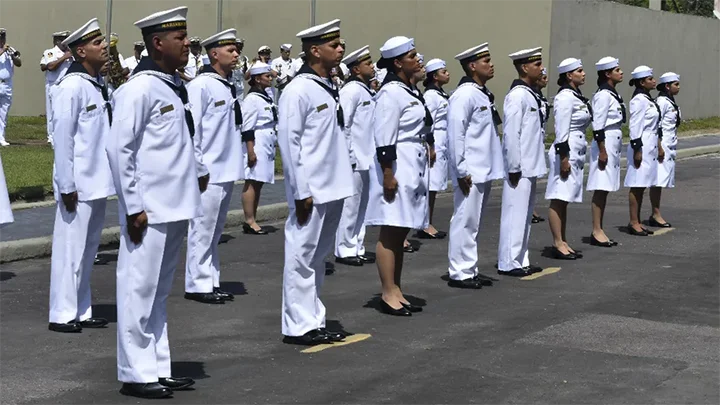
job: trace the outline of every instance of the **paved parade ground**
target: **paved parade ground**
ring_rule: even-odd
[[[720,216],[720,157],[712,155],[678,161],[676,188],[663,192],[663,216],[676,228],[650,237],[634,237],[620,230],[628,223],[627,188],[610,195],[605,220],[606,233],[620,244],[610,249],[587,245],[591,228],[589,192],[584,203],[569,205],[568,243],[586,256],[579,261],[557,261],[542,255],[551,242],[547,221],[532,226],[530,261],[547,269],[530,280],[503,278],[479,291],[452,289],[446,285],[447,241],[424,241],[417,252],[406,255],[403,291],[425,310],[408,318],[390,317],[375,310],[380,289],[375,265],[354,268],[337,265],[326,279],[322,297],[328,309],[329,327],[354,332],[349,344],[317,347],[313,353],[303,353],[304,347],[281,344],[280,311],[283,256],[283,223],[270,224],[278,230],[266,236],[248,236],[232,229],[221,248],[222,288],[237,294],[234,302],[215,306],[183,300],[184,265],[178,269],[169,302],[169,333],[174,375],[195,377],[195,390],[176,392],[168,403],[306,403],[385,403],[389,404],[468,403],[690,403],[717,404],[720,400],[719,242]],[[0,273],[1,403],[136,403],[148,401],[120,396],[116,379],[115,264],[113,252],[106,252],[111,264],[95,267],[93,275],[94,315],[110,319],[108,329],[86,329],[78,335],[48,332],[49,257],[3,264]],[[494,266],[497,253],[501,190],[494,189],[480,239],[481,273],[497,278]],[[451,194],[438,197],[435,226],[446,231],[452,210]],[[378,229],[369,229],[366,246],[373,252]],[[541,185],[538,213],[548,216]],[[650,216],[649,199],[646,192],[642,218]]]

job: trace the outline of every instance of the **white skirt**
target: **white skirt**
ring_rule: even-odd
[[[568,202],[577,203],[582,202],[582,198],[584,171],[583,172],[587,147],[584,139],[584,135],[580,134],[583,142],[574,141],[570,143],[569,161],[571,170],[567,178],[563,179],[560,175],[561,158],[556,152],[554,146],[551,146],[548,152],[549,164],[548,181],[545,196],[546,201],[555,199]],[[569,136],[573,139],[576,138],[578,134],[573,133]]]
[[[589,174],[586,187],[588,191],[600,190],[604,191],[613,192],[618,191],[620,187],[620,174],[621,170],[620,165],[622,146],[622,132],[619,125],[616,129],[605,129],[605,147],[608,157],[608,161],[604,170],[600,170],[598,166],[599,148],[596,141],[592,141],[589,170]]]
[[[248,157],[246,144],[243,142],[243,147],[245,174],[245,180],[253,180],[265,183],[274,184],[275,172],[275,158],[276,150],[275,146],[277,135],[273,129],[263,129],[255,131],[255,141],[254,150],[257,157],[257,162],[252,168],[248,167]]]
[[[657,181],[655,185],[656,187],[673,188],[675,184],[675,171],[677,151],[677,139],[674,135],[671,140],[672,144],[668,144],[662,143],[662,146],[665,153],[665,157],[662,163],[658,162],[657,173]]]
[[[430,168],[429,183],[429,190],[435,192],[447,190],[448,180],[448,172],[449,160],[447,154],[447,150],[437,154],[435,164]]]
[[[634,161],[634,151],[629,143],[627,147],[627,169],[624,186],[632,188],[642,188],[654,186],[657,181],[657,172],[658,166],[657,157],[658,153],[657,146],[657,134],[644,133],[642,136],[643,147],[642,148],[642,162],[639,168],[635,168]]]

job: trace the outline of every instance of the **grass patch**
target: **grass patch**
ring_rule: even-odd
[[[46,121],[46,117],[28,117],[14,116],[9,118],[6,130],[6,138],[9,143],[18,142],[24,143],[28,141],[35,141],[44,142],[47,140]]]
[[[34,200],[41,199],[52,193],[53,150],[48,146],[32,146],[18,145],[0,149],[4,172],[11,201],[18,200]]]

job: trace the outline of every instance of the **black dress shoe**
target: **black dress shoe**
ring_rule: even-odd
[[[533,214],[531,222],[534,223],[544,222],[545,220],[545,218]]]
[[[628,225],[628,232],[630,235],[637,236],[648,236],[649,234],[647,230],[643,228],[642,227],[642,231],[638,231],[634,229],[631,225]]]
[[[604,247],[610,247],[614,246],[613,242],[610,240],[603,242],[601,242],[595,238],[593,234],[591,234],[590,243],[590,245]]]
[[[371,264],[376,262],[376,259],[374,258],[363,255],[359,255],[358,258],[365,264]]]
[[[649,225],[653,227],[668,228],[672,227],[671,226],[671,224],[666,222],[664,223],[660,223],[652,216],[650,216],[648,222]]]
[[[415,251],[415,250],[411,244],[408,245],[403,247],[403,252],[408,253],[414,253]]]
[[[470,278],[463,280],[458,280],[450,279],[447,283],[449,287],[465,289],[482,289],[482,283],[478,280],[474,278]]]
[[[529,268],[517,268],[509,271],[504,271],[498,270],[498,274],[507,276],[516,277],[524,277],[533,274]]]
[[[415,305],[408,303],[402,303],[401,301],[401,305],[406,309],[412,313],[422,312],[423,311],[423,307]]]
[[[123,395],[130,396],[149,399],[165,398],[172,395],[172,390],[169,388],[164,386],[159,383],[124,383],[119,391]]]
[[[199,302],[209,304],[224,304],[225,300],[220,296],[214,293],[188,293],[186,292],[184,296],[185,299]]]
[[[82,321],[78,323],[84,328],[103,328],[108,324],[108,320],[103,318],[89,318],[89,319]]]
[[[531,273],[532,274],[542,272],[544,269],[542,267],[533,265],[530,265],[522,268],[525,270]]]
[[[327,336],[331,342],[341,342],[347,337],[347,333],[343,331],[330,331],[325,328],[320,328],[319,330]]]
[[[558,249],[554,246],[553,245],[551,252],[552,257],[556,259],[563,260],[576,260],[577,258],[575,254],[571,253],[565,254],[563,253]]]
[[[269,233],[261,228],[260,230],[256,230],[246,223],[243,223],[242,228],[243,228],[243,232],[244,234],[257,235],[266,235]]]
[[[478,281],[484,286],[492,286],[493,284],[493,279],[487,276],[481,274],[477,274],[473,279]]]
[[[195,384],[194,380],[188,377],[169,377],[165,378],[159,378],[158,383],[173,390],[183,390],[188,388]]]
[[[228,301],[233,301],[235,296],[231,293],[222,290],[218,287],[214,287],[213,289],[213,293],[218,296],[220,296],[223,300]]]
[[[380,305],[383,313],[390,315],[408,317],[413,315],[408,309],[401,305],[401,308],[397,309],[392,308],[388,303],[381,299]]]
[[[82,326],[78,323],[74,321],[71,321],[65,324],[61,323],[49,323],[48,329],[51,331],[63,333],[78,333],[82,331]]]
[[[334,262],[350,266],[363,266],[364,262],[358,257],[357,256],[353,257],[336,257]]]
[[[284,336],[283,343],[290,344],[309,346],[332,343],[329,336],[325,333],[319,329],[315,329],[308,332],[301,336]]]

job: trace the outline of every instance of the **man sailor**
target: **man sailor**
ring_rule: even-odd
[[[52,86],[56,83],[59,78],[62,78],[73,61],[71,50],[61,43],[70,35],[70,31],[61,31],[53,33],[53,48],[44,51],[40,63],[40,70],[45,73],[45,85],[47,142],[51,144],[53,143],[52,104],[51,92]]]
[[[244,98],[245,82],[245,74],[248,70],[250,66],[249,60],[247,56],[242,54],[244,47],[244,39],[238,38],[236,42],[236,48],[239,55],[238,62],[235,68],[234,68],[232,77],[233,79],[233,83],[236,89],[237,98],[239,102],[242,102]]]
[[[454,188],[454,210],[450,223],[448,256],[449,262],[449,277],[448,286],[456,288],[479,289],[484,285],[492,285],[491,281],[478,273],[478,247],[477,238],[490,195],[492,181],[503,178],[503,162],[501,142],[496,127],[502,123],[494,103],[495,97],[487,87],[487,82],[494,77],[494,67],[487,42],[466,50],[455,57],[460,63],[465,74],[449,101],[448,114],[448,128],[450,167]]]
[[[202,38],[195,36],[189,38],[190,44],[190,53],[188,56],[188,62],[184,69],[179,69],[180,76],[186,83],[194,79],[201,69],[203,65],[202,56],[202,47],[200,44]]]
[[[286,88],[279,102],[278,141],[282,157],[289,211],[285,227],[285,257],[283,285],[282,331],[285,343],[311,345],[341,340],[346,336],[342,331],[330,332],[325,329],[326,310],[319,296],[325,272],[324,257],[331,252],[342,209],[344,199],[354,194],[354,187],[348,180],[353,176],[347,144],[343,135],[344,119],[337,89],[329,78],[330,70],[341,61],[340,34],[340,19],[300,31],[297,35],[300,39],[308,61]]]
[[[504,100],[503,147],[505,178],[503,187],[498,257],[498,273],[507,276],[521,277],[543,270],[529,263],[528,246],[533,209],[536,199],[536,179],[545,175],[547,171],[544,149],[544,118],[542,101],[533,89],[543,74],[542,55],[542,48],[538,47],[519,51],[509,55],[512,60],[519,77],[513,81],[511,88]]]
[[[369,87],[371,78],[375,75],[374,66],[368,46],[364,46],[345,57],[342,62],[346,64],[350,70],[351,75],[346,84],[340,91],[340,101],[343,111],[346,124],[344,130],[346,141],[349,146],[351,163],[353,167],[353,177],[354,195],[345,199],[340,224],[337,231],[335,252],[336,262],[353,266],[361,266],[365,263],[374,263],[374,259],[366,257],[363,243],[365,232],[364,220],[369,197],[369,185],[370,177],[369,170],[373,163],[375,152],[373,133],[370,127],[375,106],[374,93]]]
[[[0,27],[0,146],[8,146],[9,144],[5,139],[5,131],[7,124],[8,115],[12,100],[13,80],[14,68],[22,65],[19,52],[6,44],[6,30]]]
[[[189,83],[188,92],[191,109],[195,122],[194,142],[196,158],[200,163],[201,172],[209,172],[211,181],[201,198],[203,216],[190,220],[188,236],[185,284],[185,298],[203,303],[218,304],[233,300],[233,294],[221,290],[219,282],[220,273],[218,245],[224,226],[235,181],[242,179],[244,174],[244,161],[240,127],[242,123],[241,110],[234,85],[229,81],[239,58],[236,45],[236,29],[228,29],[212,36],[201,42],[212,64],[204,66],[194,80]]]
[[[142,54],[145,49],[145,45],[143,41],[135,41],[134,44],[134,54],[131,56],[125,59],[124,63],[129,70],[131,75],[135,68],[142,58]]]
[[[95,17],[66,38],[61,44],[71,50],[74,61],[63,77],[59,79],[53,90],[54,106],[53,122],[54,134],[54,164],[53,187],[56,203],[56,215],[53,236],[50,291],[49,330],[59,332],[79,332],[84,328],[102,328],[109,322],[101,318],[92,318],[90,277],[104,222],[107,197],[115,194],[110,168],[105,148],[110,129],[112,114],[107,88],[98,81],[100,71],[108,60],[107,44]]]
[[[292,66],[294,61],[290,56],[290,53],[292,48],[292,44],[287,43],[280,46],[280,52],[281,56],[272,60],[271,67],[278,75],[276,81],[276,86],[280,95],[285,87],[291,79]]]
[[[142,59],[131,77],[114,95],[114,119],[107,150],[117,193],[121,230],[117,269],[117,356],[118,378],[122,383],[121,394],[146,398],[160,398],[172,395],[173,391],[187,388],[195,383],[191,378],[171,378],[171,362],[167,329],[167,300],[189,220],[202,215],[200,194],[207,186],[208,176],[198,169],[193,143],[194,125],[186,90],[176,71],[187,65],[190,44],[187,38],[186,7],[180,7],[153,14],[136,22],[135,26],[141,29],[149,56]]]

